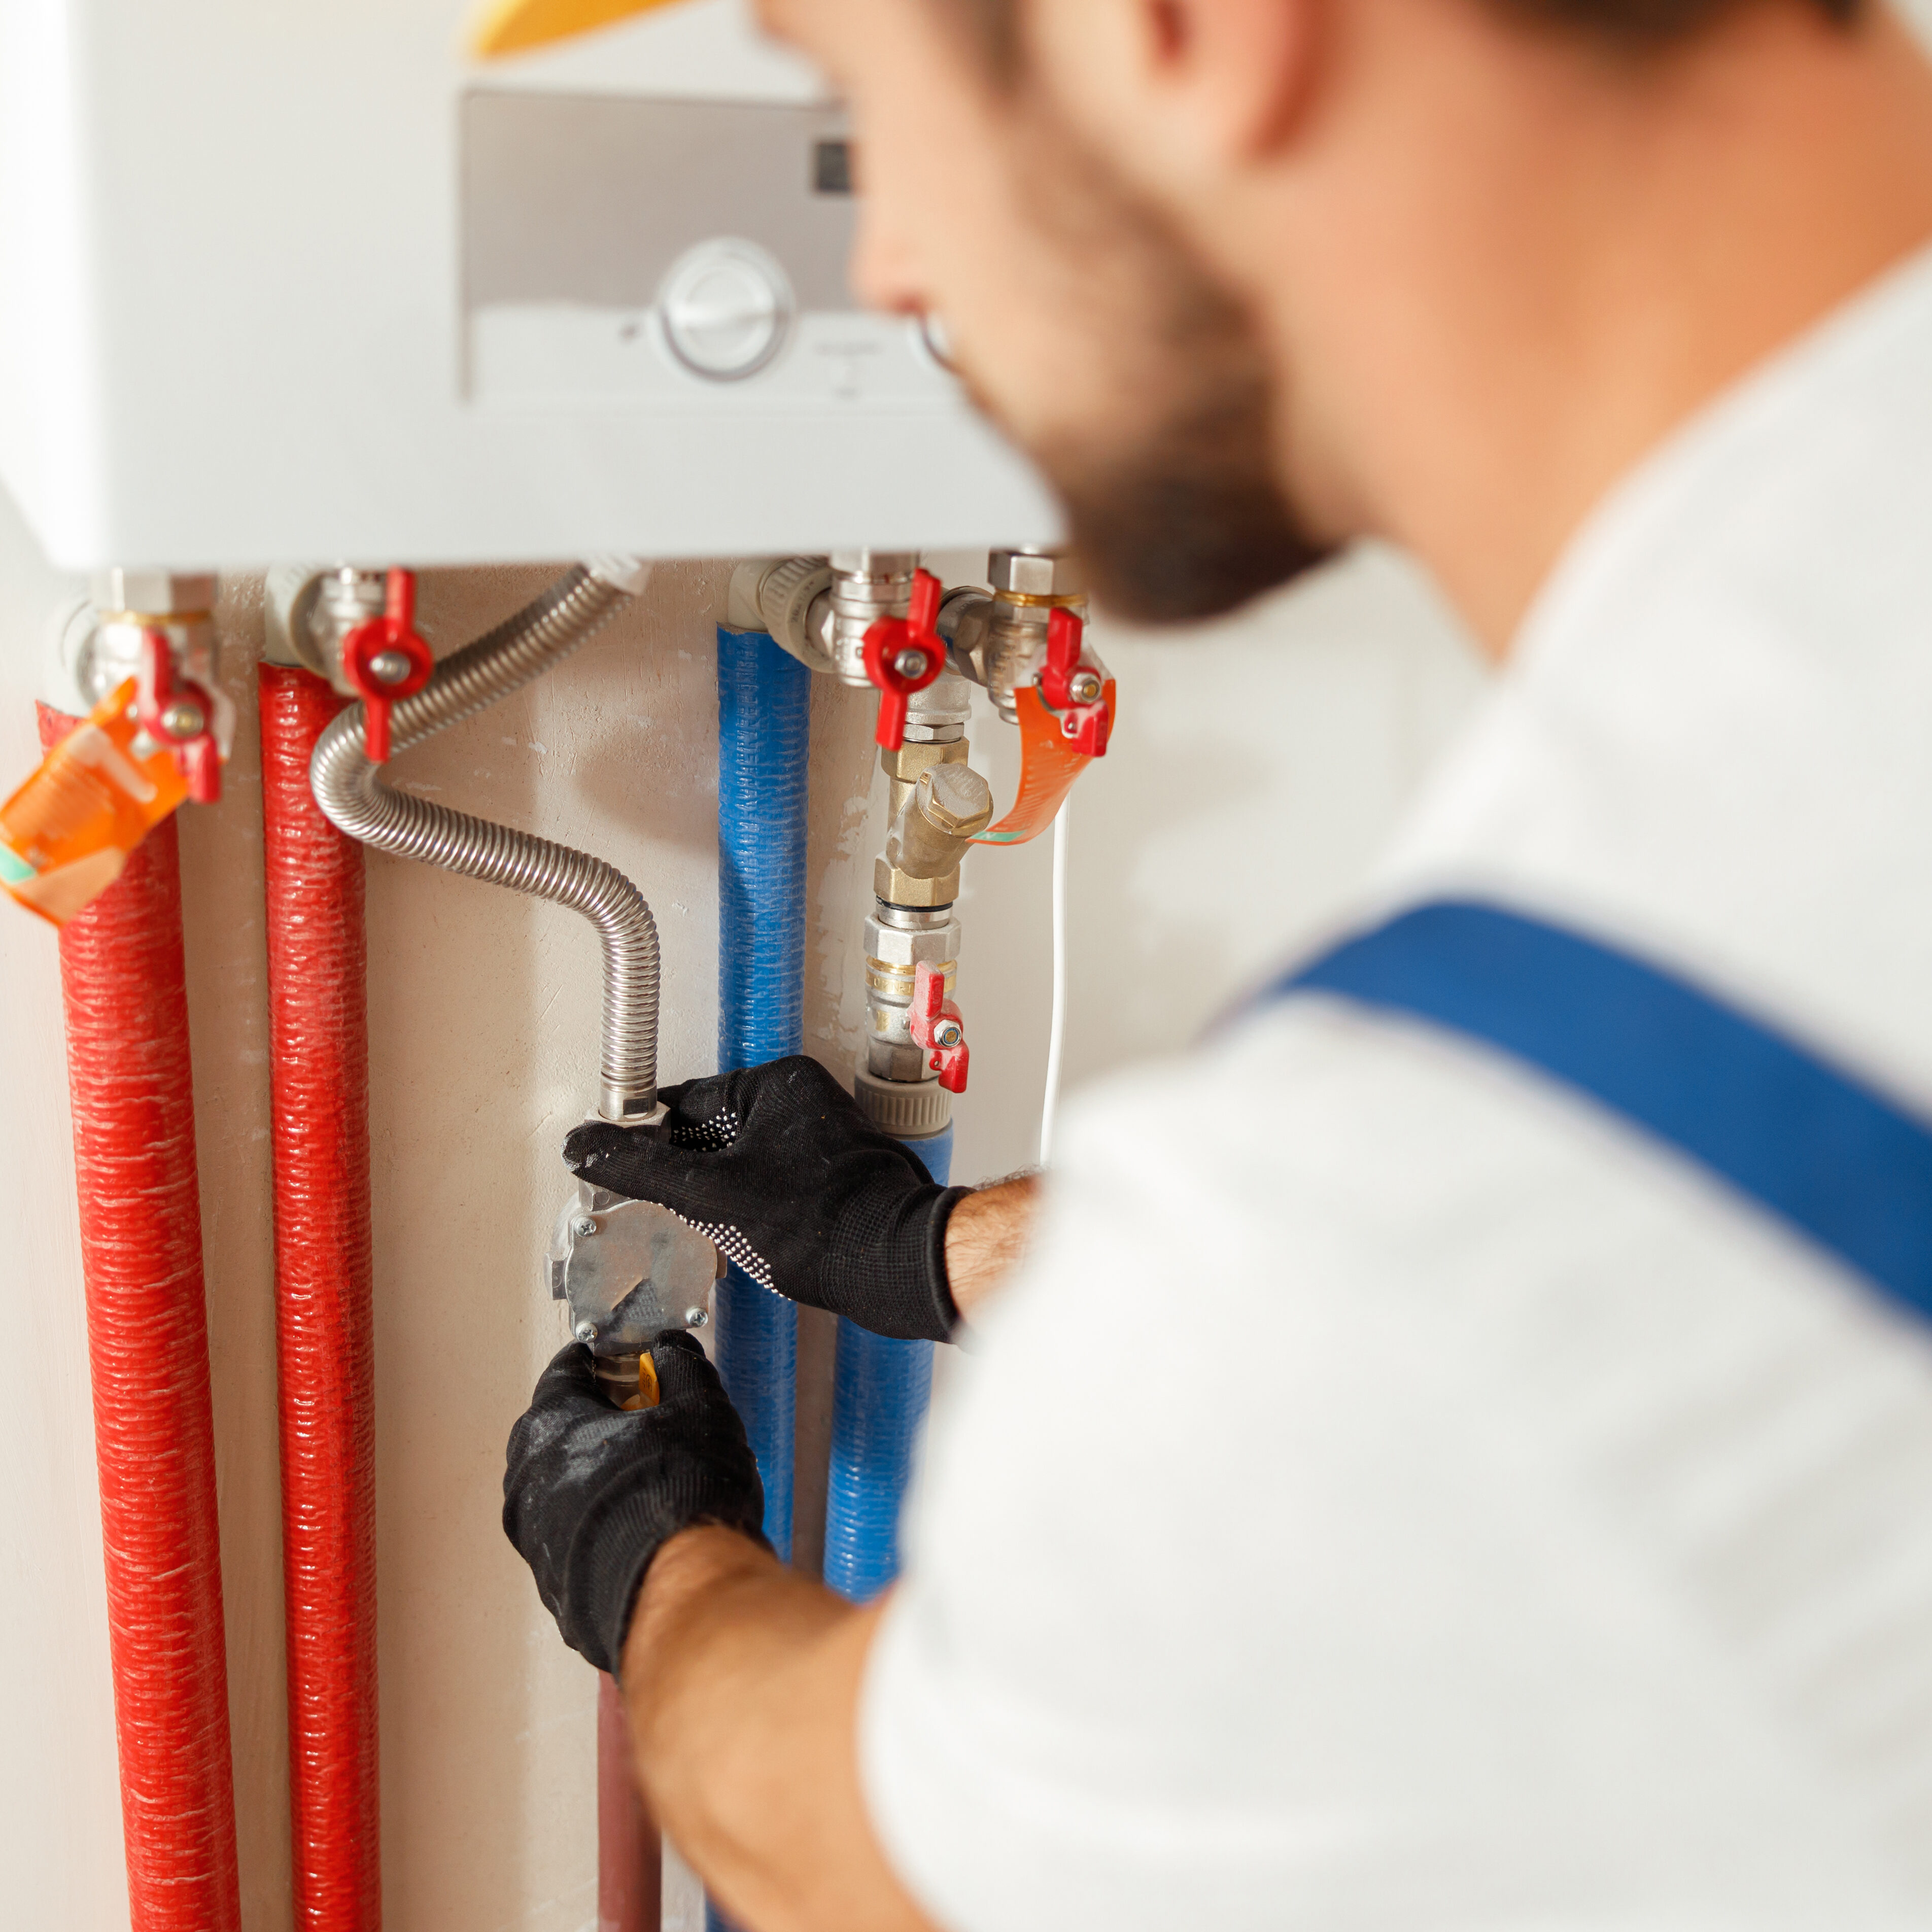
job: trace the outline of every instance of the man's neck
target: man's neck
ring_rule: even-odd
[[[1371,182],[1354,208],[1322,205],[1335,274],[1324,284],[1301,247],[1299,286],[1270,292],[1286,362],[1337,371],[1321,424],[1288,422],[1288,447],[1346,449],[1346,468],[1296,482],[1318,501],[1403,543],[1429,565],[1489,650],[1504,655],[1533,597],[1576,526],[1616,480],[1703,404],[1932,236],[1932,68],[1888,14],[1840,33],[1808,7],[1746,4],[1702,41],[1644,68],[1580,57],[1573,44],[1508,33],[1510,48],[1444,45],[1452,74],[1384,58],[1384,99],[1358,112],[1415,117],[1408,169]],[[1366,33],[1424,30],[1446,13],[1439,0],[1368,0]],[[1324,240],[1312,218],[1301,242]]]

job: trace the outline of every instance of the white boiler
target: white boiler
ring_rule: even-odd
[[[65,566],[239,567],[292,558],[400,557],[422,565],[560,556],[605,548],[656,556],[1036,544],[1056,536],[1054,512],[1032,474],[974,414],[917,324],[860,311],[848,294],[844,263],[855,212],[844,118],[814,72],[760,38],[737,0],[678,8],[524,58],[480,67],[466,52],[467,0],[12,0],[0,10],[0,473],[52,556]]]

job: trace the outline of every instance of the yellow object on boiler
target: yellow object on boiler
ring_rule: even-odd
[[[472,30],[470,46],[476,57],[488,59],[532,50],[607,26],[668,3],[672,0],[490,0]]]

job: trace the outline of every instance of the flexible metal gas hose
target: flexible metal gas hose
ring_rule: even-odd
[[[318,742],[310,771],[314,795],[324,814],[343,832],[376,848],[568,906],[597,927],[604,958],[601,1108],[606,1118],[619,1121],[648,1114],[656,1106],[659,983],[659,942],[650,908],[634,885],[616,868],[592,855],[392,789],[364,753],[363,706],[345,710]],[[440,663],[422,692],[392,709],[392,752],[398,754],[494,704],[559,663],[631,600],[640,573],[625,560],[629,589],[599,574],[599,566],[578,566],[495,630]]]

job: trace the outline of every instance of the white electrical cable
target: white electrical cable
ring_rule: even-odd
[[[1066,916],[1067,847],[1070,800],[1063,800],[1055,822],[1052,873],[1052,982],[1049,1041],[1040,1129],[1039,1160],[1042,1168],[1048,1164],[1060,1095],[1067,1000]]]

